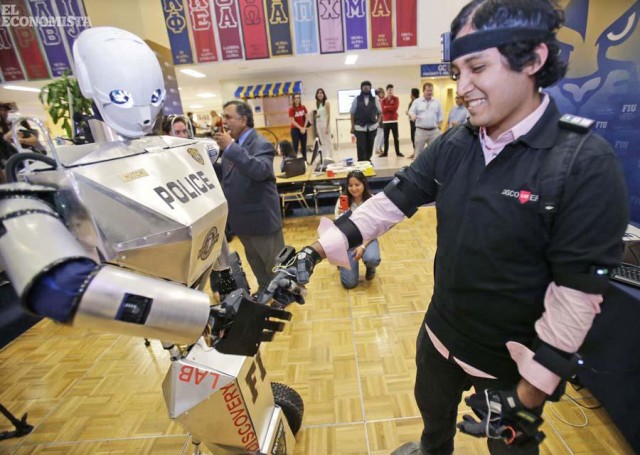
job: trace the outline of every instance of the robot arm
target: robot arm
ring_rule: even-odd
[[[24,306],[29,311],[75,327],[85,327],[101,331],[157,339],[164,339],[186,344],[194,342],[205,330],[210,318],[210,302],[207,294],[167,281],[142,275],[116,266],[98,265],[69,232],[53,208],[39,197],[44,193],[52,194],[50,189],[26,184],[11,184],[0,187],[0,260]]]

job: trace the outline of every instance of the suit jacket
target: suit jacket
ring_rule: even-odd
[[[242,145],[233,142],[224,151],[222,155],[222,181],[223,191],[228,202],[229,212],[228,222],[232,231],[239,235],[264,235],[273,233],[282,228],[282,218],[273,165],[275,151],[273,147],[263,136],[252,130]]]

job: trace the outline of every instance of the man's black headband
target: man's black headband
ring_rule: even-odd
[[[456,39],[450,43],[449,61],[453,61],[460,57],[468,54],[486,49],[520,41],[533,40],[542,40],[554,37],[553,33],[545,29],[513,27],[515,28],[506,28],[477,31]],[[443,56],[447,56],[446,49],[443,49]],[[446,46],[446,40],[444,40],[442,45]]]

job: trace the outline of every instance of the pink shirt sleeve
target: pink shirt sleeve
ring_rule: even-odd
[[[359,229],[364,241],[377,238],[404,218],[404,214],[387,197],[384,193],[380,192],[360,206],[357,211],[353,212],[350,218]],[[348,248],[348,242],[346,237],[328,218],[322,218],[318,228],[319,240],[330,263],[334,265],[350,268],[347,252]]]
[[[559,286],[552,282],[547,289],[544,302],[545,311],[540,319],[534,325],[539,338],[557,349],[571,353],[577,351],[582,344],[592,324],[595,317],[600,311],[601,295],[589,294],[567,287]],[[507,346],[513,359],[517,364],[520,375],[537,388],[550,395],[561,381],[559,377],[532,359],[534,353],[524,345],[516,342],[508,342]]]

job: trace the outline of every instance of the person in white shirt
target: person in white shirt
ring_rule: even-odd
[[[419,98],[414,101],[409,111],[409,116],[411,120],[415,121],[416,129],[414,154],[410,158],[416,157],[440,135],[440,130],[443,120],[443,114],[440,102],[433,97],[433,84],[428,82],[423,85],[423,98]]]

